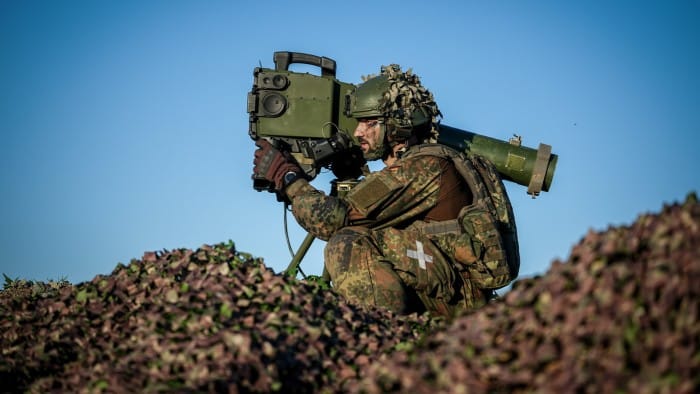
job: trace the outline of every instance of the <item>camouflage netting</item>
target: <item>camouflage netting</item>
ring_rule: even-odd
[[[456,320],[448,327],[429,337],[423,344],[408,352],[396,352],[387,360],[372,365],[362,381],[351,391],[376,392],[484,393],[490,392],[607,393],[618,392],[641,393],[696,393],[700,391],[700,207],[693,193],[683,205],[665,206],[660,215],[644,214],[630,227],[609,228],[606,232],[590,232],[575,246],[567,262],[555,261],[544,277],[519,281],[503,300]]]
[[[382,310],[361,311],[347,304],[319,284],[301,282],[275,274],[259,260],[235,251],[231,243],[203,247],[195,251],[183,249],[170,252],[150,253],[126,266],[119,265],[110,276],[97,276],[92,281],[39,294],[15,285],[3,291],[0,299],[2,359],[0,363],[1,390],[41,392],[55,391],[66,392],[92,391],[131,392],[176,391],[180,389],[227,392],[311,392],[342,384],[343,380],[356,375],[357,368],[366,368],[372,357],[406,341],[414,341],[422,330],[432,324],[427,318],[402,319]]]
[[[143,258],[117,267],[112,274],[79,284],[14,281],[0,293],[0,390],[4,392],[376,392],[682,392],[697,392],[700,385],[699,315],[700,271],[700,205],[691,197],[685,203],[665,206],[659,215],[642,214],[633,225],[589,233],[573,250],[567,262],[555,262],[545,276],[519,281],[505,297],[477,311],[448,323],[419,316],[399,317],[385,311],[356,309],[316,282],[301,282],[274,273],[260,260],[235,250],[232,243],[145,254]]]

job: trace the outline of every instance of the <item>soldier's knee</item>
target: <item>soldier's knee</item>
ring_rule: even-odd
[[[327,242],[327,245],[332,246],[336,246],[347,245],[355,243],[364,238],[368,237],[370,233],[368,229],[361,227],[357,227],[349,226],[340,229],[331,236]]]
[[[351,227],[346,227],[338,231],[332,236],[329,239],[324,250],[324,256],[327,268],[331,274],[350,270],[353,264],[373,253],[372,243],[369,239],[368,231],[366,229]]]
[[[328,241],[324,252],[325,256],[325,263],[336,291],[351,302],[357,304],[378,306],[390,309],[398,313],[406,313],[410,304],[402,281],[393,269],[393,265],[384,259],[382,253],[377,247],[377,243],[372,237],[372,232],[365,228],[347,227],[335,233]]]

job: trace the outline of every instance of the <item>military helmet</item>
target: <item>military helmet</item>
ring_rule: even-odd
[[[400,66],[394,64],[381,67],[381,74],[367,78],[365,82],[356,87],[349,95],[348,116],[359,119],[364,118],[384,118],[388,126],[387,131],[394,140],[405,140],[416,132],[421,130],[429,132],[429,138],[433,143],[437,138],[437,119],[441,114],[435,102],[432,94],[422,86],[418,77],[410,69],[406,72],[402,72]]]

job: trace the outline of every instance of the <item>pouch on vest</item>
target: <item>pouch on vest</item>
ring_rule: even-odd
[[[454,259],[463,266],[469,280],[478,287],[484,289],[496,289],[506,286],[511,280],[511,275],[502,239],[493,216],[485,209],[477,205],[471,205],[462,209],[458,219],[464,232],[457,237],[454,246]]]

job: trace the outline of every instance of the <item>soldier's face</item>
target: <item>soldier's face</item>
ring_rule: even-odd
[[[360,119],[356,128],[354,134],[360,144],[361,149],[365,155],[376,150],[381,148],[383,143],[380,131],[380,123],[378,119]]]

